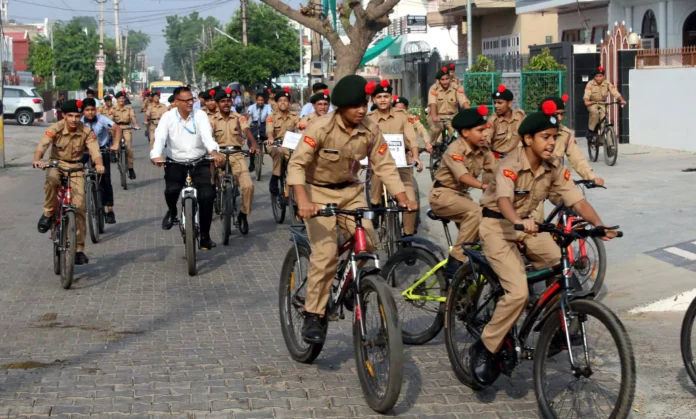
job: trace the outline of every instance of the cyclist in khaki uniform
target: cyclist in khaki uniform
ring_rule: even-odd
[[[167,112],[167,107],[159,102],[160,98],[160,91],[159,90],[151,92],[152,102],[148,107],[147,111],[145,115],[145,123],[148,127],[149,131],[150,150],[154,144],[155,136],[155,131],[159,123],[159,120],[163,114]]]
[[[216,99],[216,95],[220,90],[212,89],[203,95],[205,99],[205,108],[201,109],[204,110],[209,118],[213,117],[218,111],[218,107]]]
[[[607,81],[605,75],[604,68],[600,65],[595,72],[593,79],[587,83],[583,98],[585,106],[588,108],[589,114],[588,132],[587,137],[589,139],[591,135],[597,134],[597,125],[600,121],[599,108],[604,114],[606,111],[606,105],[604,105],[610,93],[615,98],[623,105],[627,103],[618,91],[615,86]]]
[[[431,128],[430,139],[426,144],[426,148],[431,151],[432,147],[429,143],[436,141],[442,132],[444,127],[440,119],[446,117],[452,118],[458,111],[459,107],[466,108],[470,108],[470,102],[466,96],[463,89],[451,83],[447,67],[444,67],[437,72],[436,77],[438,81],[430,91],[428,95],[429,120],[429,124]],[[450,135],[454,134],[450,120],[445,123]]]
[[[80,121],[82,109],[82,100],[68,100],[60,107],[65,119],[51,125],[42,137],[35,151],[32,163],[34,167],[44,168],[46,164],[42,159],[46,151],[51,147],[50,160],[59,160],[62,166],[68,168],[80,167],[84,152],[88,151],[98,174],[103,174],[105,170],[98,142],[94,132]],[[89,260],[84,253],[85,236],[86,232],[84,197],[84,172],[71,173],[72,201],[77,208],[76,221],[76,238],[77,242],[75,260],[76,265],[88,264]],[[43,207],[43,213],[38,223],[38,231],[45,234],[52,226],[54,216],[57,210],[57,190],[60,185],[60,171],[52,167],[47,174],[46,181],[44,187],[45,199]]]
[[[132,130],[131,123],[137,130],[139,128],[135,113],[132,107],[125,105],[125,101],[127,93],[123,90],[115,94],[118,104],[114,110],[113,121],[119,125],[122,130],[128,152],[128,157],[129,179],[136,179],[136,174],[134,170],[134,155],[132,147]]]
[[[473,201],[468,190],[472,188],[485,190],[497,163],[491,152],[486,146],[484,133],[486,128],[488,109],[485,105],[481,105],[476,109],[468,109],[460,111],[453,120],[453,126],[460,136],[448,148],[443,157],[442,164],[435,173],[435,181],[429,197],[432,212],[438,216],[455,222],[460,229],[443,274],[448,278],[452,278],[458,269],[467,259],[460,244],[475,241],[478,237],[478,228],[481,221],[481,206]],[[483,181],[477,179],[484,172]]]
[[[148,110],[149,106],[153,104],[152,96],[152,92],[146,90],[144,93],[143,98],[143,103],[140,110],[140,113],[144,113]]]
[[[506,292],[503,298],[499,300],[492,318],[484,329],[481,338],[470,349],[470,367],[474,378],[482,385],[490,385],[497,377],[499,369],[498,353],[508,333],[526,306],[528,299],[528,288],[524,263],[518,249],[518,243],[522,242],[527,248],[526,255],[536,269],[553,266],[560,262],[560,250],[549,233],[539,233],[533,214],[539,202],[548,197],[563,200],[564,204],[572,207],[582,217],[593,225],[599,226],[603,224],[596,212],[572,183],[569,172],[554,155],[555,139],[558,129],[555,104],[549,100],[542,104],[543,111],[530,114],[518,128],[523,140],[523,146],[515,149],[499,163],[493,179],[482,196],[483,219],[479,228],[484,253]],[[516,224],[524,225],[524,231],[513,230]],[[616,237],[616,231],[607,231],[607,238]],[[515,191],[522,190],[528,193],[515,195]]]
[[[360,166],[359,161],[368,156],[372,163],[375,175],[383,181],[400,206],[415,210],[418,205],[407,199],[404,188],[386,144],[376,125],[366,118],[368,96],[372,91],[366,88],[368,83],[362,76],[350,75],[340,80],[334,88],[333,103],[338,109],[330,115],[320,118],[308,127],[302,140],[290,159],[288,170],[288,184],[293,187],[300,216],[305,219],[311,250],[305,306],[306,313],[302,331],[304,340],[308,342],[319,343],[324,341],[326,333],[324,313],[337,267],[337,236],[336,225],[340,226],[344,237],[352,235],[355,226],[348,217],[312,217],[320,211],[322,205],[334,203],[341,209],[366,208],[363,185],[358,183],[357,176]],[[364,219],[363,224],[368,234],[368,247],[374,250],[375,236],[371,221]]]
[[[272,195],[278,195],[280,192],[278,188],[278,181],[281,175],[281,171],[283,159],[288,159],[290,155],[290,150],[283,147],[271,147],[275,139],[282,139],[285,135],[287,131],[294,131],[298,129],[299,122],[299,118],[297,114],[289,111],[290,101],[290,90],[287,86],[283,92],[276,94],[277,102],[277,110],[272,113],[266,121],[267,133],[271,132],[267,141],[266,139],[266,145],[273,160],[273,170],[269,185],[269,190]]]
[[[314,112],[300,119],[299,126],[299,130],[303,131],[306,129],[310,122],[318,118],[327,114],[330,108],[330,103],[331,97],[328,89],[326,89],[317,93],[316,93],[310,97],[310,102],[313,106]]]
[[[424,143],[428,142],[430,137],[426,129],[420,120],[419,115],[413,115],[409,113],[409,102],[407,98],[394,96],[394,99],[392,103],[392,107],[403,110],[408,114],[408,120],[413,126],[417,137],[420,136]]]
[[[495,115],[489,119],[489,128],[485,134],[490,145],[491,150],[496,158],[499,159],[511,152],[521,145],[520,137],[518,133],[518,128],[526,116],[523,110],[513,110],[512,107],[514,97],[513,93],[501,84],[492,95],[494,101]]]
[[[418,145],[413,125],[408,122],[408,115],[405,111],[397,109],[391,107],[392,95],[392,87],[388,80],[382,80],[372,95],[373,102],[377,105],[377,109],[368,113],[368,118],[377,125],[382,134],[402,134],[407,163],[416,163],[418,172],[423,171],[423,165],[419,158]],[[407,198],[411,201],[417,201],[413,172],[412,168],[398,168],[399,176],[404,185]],[[370,200],[373,205],[382,205],[383,184],[378,178],[373,177],[370,182]],[[413,212],[403,214],[403,228],[404,236],[410,236],[415,234],[417,214]]]
[[[102,106],[98,108],[98,113],[107,117],[110,119],[113,119],[114,111],[112,96],[106,94],[103,98],[103,104]]]
[[[450,63],[448,67],[448,73],[450,77],[450,82],[459,88],[459,87],[463,88],[463,84],[461,79],[460,79],[455,76],[455,68],[456,68],[454,63]]]
[[[214,137],[220,146],[242,147],[245,143],[242,137],[242,133],[248,138],[253,138],[246,118],[232,111],[231,88],[216,92],[214,99],[218,103],[219,111],[209,118]],[[245,164],[245,157],[241,153],[228,156],[232,172],[238,183],[242,197],[241,211],[238,216],[237,221],[243,234],[248,231],[248,222],[247,217],[251,212],[254,191],[254,187],[248,170]],[[249,152],[254,153],[259,152],[257,144],[252,140]]]
[[[268,101],[268,105],[271,106],[272,111],[275,112],[278,110],[277,100],[276,102],[277,93],[271,88],[268,88],[267,90],[269,97]]]

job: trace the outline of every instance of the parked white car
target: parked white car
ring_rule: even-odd
[[[3,87],[3,113],[5,119],[15,119],[21,125],[31,125],[35,119],[40,119],[44,116],[43,100],[38,93],[33,87],[19,86],[6,86]]]

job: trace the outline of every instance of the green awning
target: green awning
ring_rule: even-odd
[[[395,42],[397,38],[391,36],[387,36],[372,47],[366,51],[360,64],[362,66],[366,64],[372,60],[376,58],[391,46]]]

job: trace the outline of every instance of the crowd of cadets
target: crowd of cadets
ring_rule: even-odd
[[[283,159],[288,159],[287,182],[293,189],[299,216],[305,219],[311,250],[303,339],[311,343],[323,342],[326,334],[325,310],[337,264],[337,225],[345,236],[353,233],[355,224],[335,217],[313,218],[325,204],[336,203],[341,210],[367,207],[365,185],[358,180],[359,161],[368,156],[371,168],[370,195],[373,204],[379,204],[384,188],[401,206],[413,211],[417,208],[412,168],[397,168],[382,134],[402,134],[407,162],[422,171],[417,138],[420,134],[429,151],[433,142],[442,141],[443,124],[456,137],[446,149],[428,198],[435,216],[454,221],[460,228],[444,273],[450,278],[466,258],[460,244],[481,239],[484,254],[506,290],[480,340],[470,350],[470,368],[480,384],[487,384],[495,377],[496,356],[528,300],[525,266],[517,247],[519,242],[525,243],[529,260],[537,268],[559,263],[560,252],[549,233],[538,233],[536,221],[543,219],[544,200],[562,201],[595,227],[603,223],[572,182],[570,171],[563,166],[565,157],[581,178],[601,183],[577,146],[573,131],[561,125],[568,96],[545,98],[538,111],[528,115],[512,107],[514,94],[501,84],[492,95],[495,113],[490,117],[487,105],[472,107],[452,66],[442,68],[429,92],[428,106],[431,131],[429,135],[417,117],[408,114],[408,100],[394,95],[390,82],[370,83],[358,75],[346,76],[337,83],[331,95],[325,85],[315,84],[310,101],[313,111],[302,117],[290,111],[290,90],[270,91],[273,110],[265,121],[268,138],[266,144],[274,163],[269,191],[279,193],[277,183]],[[51,144],[51,157],[72,166],[88,149],[100,173],[105,168],[93,133],[79,121],[81,102],[65,101],[61,109],[66,119],[50,126],[36,150],[34,165],[42,168],[42,156]],[[199,94],[200,109],[206,112],[217,144],[241,149],[246,143],[251,153],[260,152],[255,141],[247,142],[242,137],[253,138],[247,117],[233,110],[237,94],[221,87]],[[254,186],[242,153],[229,156],[232,172],[241,187],[242,203],[238,221],[244,233],[252,206]],[[119,125],[130,151],[130,124],[137,126],[133,110],[124,104],[124,92],[118,92],[116,107],[108,97],[99,111]],[[596,102],[605,101],[609,92],[623,102],[619,93],[603,79],[603,68],[598,69],[584,96],[588,107],[597,107]],[[46,179],[44,212],[39,223],[39,231],[46,232],[55,213],[55,193],[59,172],[52,168]],[[74,201],[78,206],[78,262],[82,262],[85,230],[81,175],[75,176]],[[154,92],[142,110],[151,135],[167,108],[159,104],[159,92]],[[303,132],[302,139],[290,159],[288,150],[273,146],[273,142],[289,131]],[[415,213],[404,214],[404,234],[415,234]],[[371,221],[363,220],[373,249],[376,241]],[[469,190],[482,189],[481,203],[474,202]],[[522,224],[525,231],[515,231],[514,224]],[[129,166],[132,172],[132,154],[129,150]],[[530,192],[516,195],[517,189]],[[375,103],[368,113],[368,102]]]

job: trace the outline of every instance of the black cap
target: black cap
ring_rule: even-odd
[[[556,106],[557,110],[565,110],[565,104],[568,100],[568,95],[564,94],[561,98],[553,96],[545,98],[540,104],[539,109],[537,110],[542,111],[543,109],[542,108],[543,104],[547,101],[552,101]]]
[[[368,103],[368,95],[371,95],[376,89],[378,85],[374,82],[369,83],[362,76],[356,75],[348,75],[339,80],[335,86],[333,91],[332,100],[333,104],[338,107],[353,107],[362,105]]]
[[[452,121],[452,127],[458,132],[464,129],[471,129],[483,125],[487,123],[488,108],[484,105],[480,105],[476,108],[471,108],[462,110],[456,114]]]
[[[436,74],[436,79],[438,80],[442,78],[443,76],[448,75],[449,75],[448,68],[445,66],[444,66],[438,70]]]
[[[506,86],[502,84],[500,84],[497,89],[492,95],[493,100],[499,100],[497,99],[508,101],[512,101],[514,100],[514,96],[512,92],[506,88]]]
[[[83,101],[81,100],[69,100],[67,101],[61,105],[61,109],[62,113],[66,114],[69,113],[81,113],[83,109]]]
[[[115,95],[115,96],[118,100],[119,97],[126,96],[127,94],[125,90],[122,90],[118,92]]]
[[[385,79],[380,81],[375,90],[372,94],[372,97],[374,97],[378,94],[385,93],[392,94],[393,89],[389,81]]]
[[[174,99],[175,101],[175,97],[173,94],[169,96],[168,101],[169,103],[173,103]]]
[[[558,120],[556,116],[557,109],[555,103],[550,100],[542,102],[542,111],[535,112],[525,117],[518,129],[518,133],[522,137],[527,134],[532,135],[550,128],[558,128]]]
[[[285,89],[280,90],[280,89],[276,91],[276,101],[280,100],[279,99],[284,97],[288,99],[289,102],[291,98],[290,95],[290,88],[288,87],[283,88]]]
[[[395,98],[392,103],[392,107],[394,107],[398,104],[400,103],[405,105],[408,109],[409,105],[409,102],[407,98],[403,97],[395,97]]]
[[[231,95],[232,89],[228,87],[224,90],[221,90],[217,91],[213,99],[217,102],[225,98],[231,98]]]

